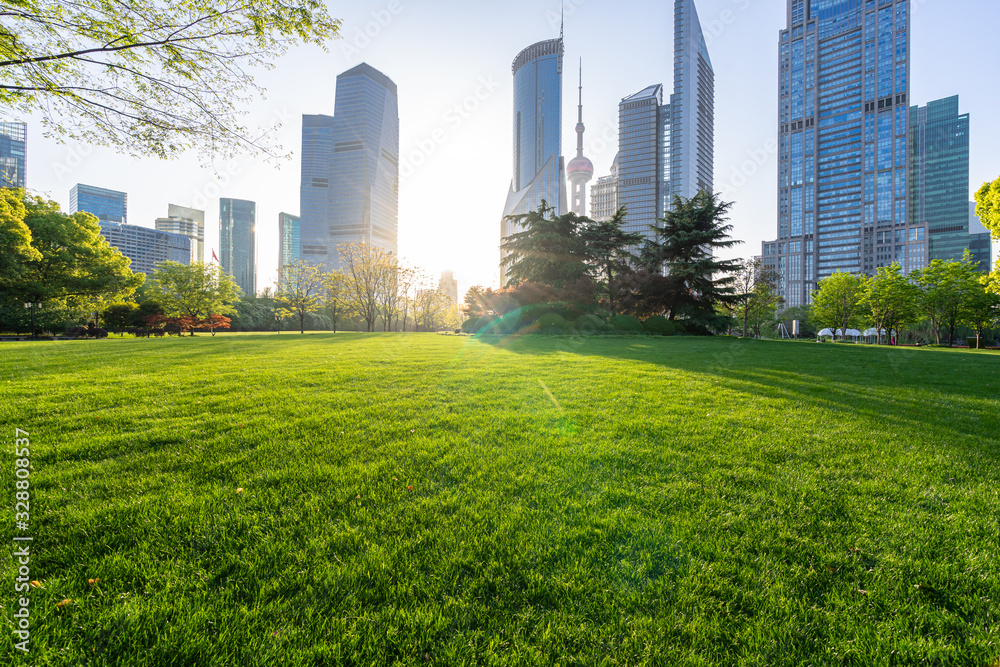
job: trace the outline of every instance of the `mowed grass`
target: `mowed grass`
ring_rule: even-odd
[[[1,344],[0,387],[8,535],[13,533],[13,429],[31,432],[32,577],[44,585],[31,591],[31,653],[14,650],[15,561],[3,558],[0,597],[4,612],[3,649],[11,664],[167,666],[338,665],[995,665],[1000,655],[1000,356],[990,353],[708,339],[548,338],[478,339],[435,335],[282,335]]]

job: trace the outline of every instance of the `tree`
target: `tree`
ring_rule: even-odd
[[[967,302],[964,323],[975,329],[977,341],[977,349],[982,347],[982,339],[984,331],[996,325],[1000,320],[1000,295],[987,289],[988,279],[983,277],[981,287],[971,293]]]
[[[337,332],[339,318],[343,315],[346,291],[345,286],[345,278],[342,273],[335,271],[326,274],[326,306],[330,314],[331,324],[333,332]]]
[[[307,314],[318,312],[322,306],[328,279],[321,267],[300,260],[292,264],[280,268],[279,286],[274,298],[278,307],[277,314],[283,318],[297,317],[300,325],[300,333],[304,334],[304,322]]]
[[[383,283],[387,276],[386,267],[392,260],[391,256],[378,248],[366,243],[349,243],[338,246],[343,268],[345,296],[351,307],[365,322],[368,332],[372,332],[381,311],[380,296],[384,288]]]
[[[994,239],[1000,239],[1000,177],[996,181],[984,183],[975,196],[977,205],[976,212],[983,225],[990,230]]]
[[[81,306],[101,297],[111,303],[116,299],[129,297],[144,283],[144,275],[131,272],[130,261],[101,236],[97,217],[83,212],[68,215],[61,212],[57,203],[27,196],[23,202],[23,223],[30,233],[32,254],[22,249],[16,267],[8,274],[12,279],[4,291],[8,297],[20,302],[43,302],[54,301],[61,306]],[[10,220],[14,220],[21,210],[5,195]],[[11,223],[7,229],[17,228]]]
[[[872,322],[878,333],[878,343],[882,343],[882,330],[887,331],[892,336],[898,337],[900,327],[916,319],[917,308],[920,294],[919,290],[913,282],[903,275],[901,265],[894,263],[889,267],[879,267],[875,277],[867,281],[862,295],[861,306],[870,313]]]
[[[938,345],[940,342],[942,329],[947,328],[949,333],[949,347],[954,346],[954,331],[967,317],[970,300],[975,293],[982,289],[981,275],[978,263],[974,261],[970,252],[967,248],[961,261],[949,262],[942,260],[934,260],[925,268],[915,273],[917,283],[922,291],[920,302],[923,312],[931,322]]]
[[[23,190],[10,188],[0,188],[0,248],[4,248],[0,255],[0,291],[6,291],[13,288],[21,277],[26,263],[41,260],[41,253],[32,246],[31,230],[25,222],[27,214]]]
[[[223,315],[216,314],[212,314],[202,320],[198,323],[200,328],[208,327],[212,336],[216,336],[216,329],[231,329],[231,319]]]
[[[279,329],[280,318],[276,312],[277,308],[274,301],[272,288],[268,287],[258,294],[242,296],[239,302],[235,304],[236,312],[232,322],[232,328],[238,331],[273,331]]]
[[[588,221],[584,223],[581,235],[587,254],[593,265],[599,282],[603,281],[604,288],[607,292],[609,309],[615,313],[617,303],[615,289],[615,280],[618,276],[631,270],[636,258],[632,250],[640,245],[644,238],[642,234],[625,232],[623,228],[626,221],[627,211],[626,206],[621,206],[609,221]]]
[[[239,108],[265,92],[254,80],[257,70],[273,68],[275,58],[297,43],[321,45],[337,36],[340,22],[328,16],[323,0],[208,0],[107,2],[103,0],[19,0],[5,3],[0,18],[0,104],[26,114],[41,113],[49,135],[113,147],[132,154],[168,158],[195,147],[207,156],[262,152],[274,155],[265,132],[259,134],[240,125],[239,118],[247,112]]]
[[[845,336],[847,331],[856,320],[869,279],[846,273],[838,272],[820,281],[819,290],[813,293],[812,312],[815,320],[825,326],[832,326],[835,331],[839,329],[843,331]]]
[[[441,327],[445,322],[451,306],[451,299],[439,289],[429,286],[416,290],[414,301],[414,317],[417,330],[434,331]]]
[[[186,318],[195,323],[213,315],[227,315],[237,313],[235,305],[240,299],[240,290],[232,277],[227,274],[217,265],[198,262],[186,265],[170,261],[166,261],[159,264],[153,274],[151,281],[151,294],[162,305],[164,315],[170,318]],[[188,328],[194,336],[193,326]]]
[[[381,263],[381,275],[376,293],[376,297],[378,304],[378,310],[381,315],[383,323],[383,331],[391,331],[393,319],[398,317],[404,296],[400,284],[400,275],[401,267],[396,257],[387,254]]]
[[[760,330],[766,320],[773,319],[782,300],[777,290],[779,276],[775,270],[758,258],[742,261],[733,285],[736,293],[729,310],[742,322],[742,337],[747,337],[749,330],[754,329],[755,335],[760,336]]]
[[[508,216],[507,220],[516,224],[522,231],[516,232],[504,239],[501,248],[505,255],[501,263],[505,267],[507,276],[506,287],[525,282],[537,282],[557,287],[574,282],[587,275],[591,270],[586,246],[581,234],[582,227],[593,222],[574,213],[557,216],[554,209],[543,200],[538,209],[526,214]]]
[[[710,330],[724,329],[724,319],[716,313],[716,305],[732,303],[736,295],[734,275],[741,269],[737,260],[716,260],[714,250],[730,248],[743,242],[731,238],[732,225],[726,224],[732,203],[722,202],[718,195],[702,190],[689,200],[675,195],[671,208],[661,220],[662,226],[650,226],[656,237],[647,239],[641,252],[640,262],[651,273],[664,273],[668,280],[664,286],[671,291],[665,296],[669,303],[668,318],[687,317],[697,326]]]

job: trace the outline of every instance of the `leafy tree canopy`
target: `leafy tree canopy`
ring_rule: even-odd
[[[985,183],[975,195],[977,205],[976,212],[984,226],[990,230],[995,239],[1000,239],[1000,177],[995,181]]]
[[[236,285],[235,280],[216,265],[199,262],[186,265],[175,262],[167,261],[159,264],[151,279],[152,297],[162,305],[163,314],[169,317],[184,317],[199,321],[213,315],[225,315],[236,314],[235,304],[240,300],[240,288]]]
[[[501,248],[505,255],[502,264],[506,270],[506,287],[526,282],[535,282],[558,287],[573,283],[589,274],[591,270],[586,243],[581,233],[584,226],[594,222],[573,213],[558,216],[553,208],[543,201],[538,209],[529,213],[509,217],[522,231],[513,233],[503,241]]]
[[[246,105],[265,91],[253,80],[256,72],[273,67],[274,60],[292,46],[301,43],[321,45],[337,36],[341,21],[330,18],[323,0],[131,0],[125,3],[106,0],[8,0],[0,13],[0,105],[25,114],[41,112],[49,136],[114,147],[126,153],[170,158],[190,148],[200,148],[204,155],[232,155],[243,152],[275,154],[265,132],[252,131],[240,123]]]

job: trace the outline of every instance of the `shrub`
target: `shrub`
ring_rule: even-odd
[[[497,333],[494,330],[494,323],[497,322],[497,318],[490,316],[484,316],[478,319],[472,332],[477,334],[484,333]]]
[[[537,322],[538,328],[541,333],[554,334],[562,334],[566,328],[567,324],[565,319],[557,313],[549,312],[538,318]]]
[[[478,322],[483,318],[472,318],[463,322],[460,332],[470,334],[478,333]]]
[[[599,317],[592,314],[587,314],[579,317],[575,322],[575,327],[579,333],[586,335],[595,335],[609,331],[613,328]]]
[[[643,327],[640,321],[634,317],[626,315],[620,315],[613,317],[610,323],[615,331],[626,333],[643,333]]]
[[[651,334],[663,336],[672,336],[677,332],[677,328],[673,322],[662,316],[652,316],[643,321],[643,327],[646,332]]]

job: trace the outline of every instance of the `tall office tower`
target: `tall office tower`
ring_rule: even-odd
[[[191,253],[190,262],[204,262],[204,240],[205,236],[204,211],[175,205],[168,204],[168,217],[155,219],[155,229],[162,231],[184,235],[191,239]]]
[[[399,128],[397,87],[389,78],[369,65],[363,63],[338,76],[333,116],[303,115],[302,168],[300,191],[301,241],[302,259],[332,269],[340,269],[338,246],[347,243],[367,243],[393,254],[397,253],[399,171]]]
[[[694,0],[674,0],[674,58],[673,93],[669,100],[670,107],[669,172],[665,177],[670,181],[670,194],[690,198],[701,190],[714,191],[714,71],[695,5]],[[671,202],[667,200],[664,212]]]
[[[103,220],[99,222],[101,234],[111,246],[116,247],[123,255],[131,260],[131,270],[136,273],[152,274],[159,262],[172,261],[186,265],[190,263],[191,249],[191,240],[186,236],[119,222]]]
[[[672,135],[671,126],[672,110],[670,105],[663,104],[663,86],[658,84],[623,99],[619,106],[619,151],[616,161],[618,167],[617,206],[626,206],[625,230],[631,233],[640,233],[652,238],[651,227],[665,212],[669,206],[672,184],[670,176],[672,160],[670,148]]]
[[[70,192],[70,213],[87,212],[94,215],[102,222],[108,222],[127,223],[127,193],[81,184],[75,184]]]
[[[458,282],[452,270],[446,270],[442,272],[439,283],[439,290],[448,297],[453,304],[458,304],[459,291],[458,288]]]
[[[284,267],[292,265],[301,259],[301,217],[282,212],[279,216],[279,258],[278,265],[279,271]],[[279,286],[281,276],[279,272]]]
[[[976,212],[977,203],[974,201],[969,202],[969,220],[970,248],[974,258],[978,259],[981,267],[987,270],[994,266],[993,239],[992,235],[982,223]],[[986,267],[982,267],[984,259],[986,262]]]
[[[514,60],[512,67],[514,83],[513,106],[513,176],[504,208],[501,224],[501,242],[516,231],[514,223],[508,220],[508,216],[525,214],[537,209],[543,201],[560,215],[567,211],[565,167],[561,149],[562,78],[564,43],[562,34],[559,38],[536,43],[523,50]],[[501,282],[506,283],[505,272],[501,267]]]
[[[26,187],[26,123],[20,122],[0,122],[0,187],[21,188]]]
[[[872,275],[887,256],[906,257],[907,272],[926,263],[926,239],[920,237],[920,224],[908,224],[908,179],[909,23],[908,0],[787,1],[788,27],[779,34],[779,127],[778,240],[762,244],[764,260],[780,274],[779,289],[788,307],[808,304],[819,280],[838,272]]]
[[[968,114],[959,115],[959,97],[954,96],[928,103],[925,107],[910,107],[910,136],[911,170],[909,185],[911,197],[911,220],[926,227],[930,260],[956,261],[962,259],[965,250],[970,249],[985,271],[990,271],[990,241],[988,233],[983,239],[972,235],[968,205],[968,194],[970,186],[970,118]],[[878,266],[891,264],[883,259]]]
[[[224,198],[220,200],[220,263],[223,270],[230,274],[246,296],[254,296],[256,292],[256,247],[255,238],[256,204],[252,201]]]
[[[582,85],[582,62],[581,60],[579,93],[578,122],[575,129],[577,136],[577,154],[569,163],[566,169],[568,179],[571,185],[570,210],[581,216],[586,216],[587,212],[586,194],[587,190],[586,185],[593,178],[594,172],[593,163],[583,155],[583,137],[586,129],[583,120]]]

